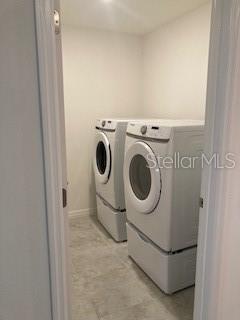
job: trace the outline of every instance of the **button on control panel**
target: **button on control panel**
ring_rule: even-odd
[[[147,126],[145,125],[141,127],[141,132],[144,136],[147,132]]]

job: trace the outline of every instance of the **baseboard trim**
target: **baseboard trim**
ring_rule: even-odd
[[[98,208],[86,208],[88,209],[83,209],[71,211],[70,210],[68,214],[69,218],[74,218],[86,215],[96,215],[97,209]]]

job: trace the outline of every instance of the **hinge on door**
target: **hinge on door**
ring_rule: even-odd
[[[58,11],[56,10],[54,10],[54,21],[55,33],[56,35],[60,34],[60,15]]]
[[[67,206],[67,191],[64,187],[62,190],[62,194],[63,208],[66,208]]]
[[[202,208],[204,207],[204,201],[202,197],[200,197],[199,202],[199,207]]]

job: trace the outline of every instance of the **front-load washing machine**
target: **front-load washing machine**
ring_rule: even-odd
[[[123,178],[123,165],[124,157],[125,137],[127,125],[129,120],[125,119],[99,119],[96,124],[95,145],[93,165],[94,169],[95,177],[97,204],[97,214],[99,220],[105,228],[117,242],[125,241],[127,239],[126,230],[126,215],[124,191]]]
[[[163,291],[169,294],[194,284],[195,280],[196,256],[197,237],[198,233],[199,203],[201,180],[201,169],[203,146],[203,135],[204,125],[202,121],[182,120],[161,120],[154,122],[129,122],[126,135],[124,169],[124,181],[127,216],[127,229],[129,254],[158,285]]]

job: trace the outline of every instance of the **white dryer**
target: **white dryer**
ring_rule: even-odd
[[[126,119],[98,119],[96,125],[95,144],[94,159],[93,163],[95,176],[97,203],[97,209],[98,219],[115,240],[119,242],[127,240],[126,231],[126,216],[124,190],[123,179],[123,165],[124,157],[125,137],[128,120]]]
[[[129,254],[159,286],[165,293],[172,293],[194,284],[195,280],[196,254],[198,227],[198,219],[201,178],[201,159],[203,148],[203,134],[204,126],[202,121],[182,120],[160,120],[155,123],[151,122],[132,122],[128,123],[125,151],[124,174],[127,217],[127,229]]]

